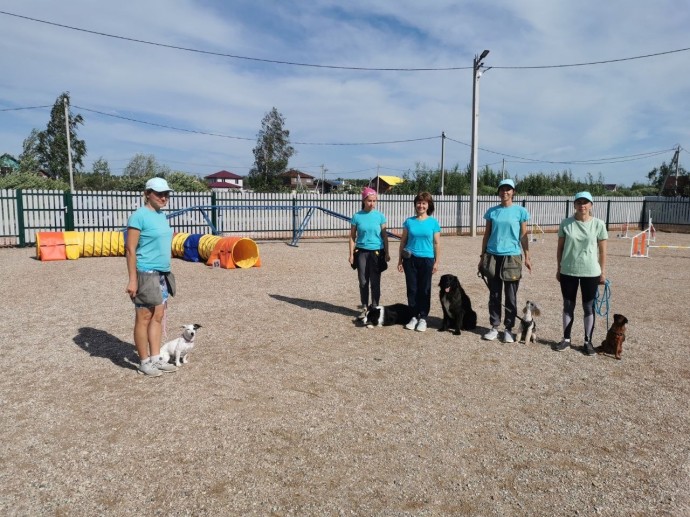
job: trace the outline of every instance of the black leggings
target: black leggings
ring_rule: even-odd
[[[560,283],[563,300],[563,338],[570,339],[575,310],[578,286],[581,288],[582,298],[582,306],[584,314],[584,323],[585,341],[591,341],[594,328],[595,319],[594,312],[594,303],[599,282],[599,276],[593,277],[578,277],[560,274]]]

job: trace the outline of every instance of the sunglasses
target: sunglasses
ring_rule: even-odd
[[[157,197],[162,198],[169,198],[171,193],[169,191],[163,192],[150,191]]]

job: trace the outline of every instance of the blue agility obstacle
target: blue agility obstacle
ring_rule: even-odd
[[[198,211],[209,226],[212,234],[216,235],[220,234],[213,222],[209,212],[231,210],[251,210],[292,211],[295,213],[302,210],[307,210],[301,222],[293,231],[293,237],[289,245],[297,247],[300,239],[306,230],[311,220],[314,213],[318,210],[330,216],[350,222],[352,217],[318,206],[312,205],[292,205],[288,206],[260,205],[249,206],[245,205],[200,205],[179,210],[166,214],[167,219],[171,219],[190,212]],[[394,233],[387,231],[388,236],[398,239],[401,237]]]

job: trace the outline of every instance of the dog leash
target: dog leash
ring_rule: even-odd
[[[595,295],[594,306],[595,313],[602,317],[606,315],[607,325],[607,329],[609,326],[609,317],[608,319],[610,304],[611,290],[610,286],[610,282],[607,278],[604,285],[603,292],[600,297],[599,287],[598,287]]]

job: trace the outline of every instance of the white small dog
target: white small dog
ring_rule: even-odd
[[[181,336],[164,344],[160,350],[161,359],[165,362],[169,361],[172,356],[175,360],[175,365],[179,367],[182,363],[186,364],[189,360],[188,355],[194,347],[194,340],[196,331],[203,326],[196,324],[189,324],[181,327],[183,331]]]
[[[536,327],[535,318],[541,315],[540,307],[535,302],[527,301],[522,311],[525,317],[519,318],[521,321],[521,336],[519,342],[523,343],[537,342]]]

